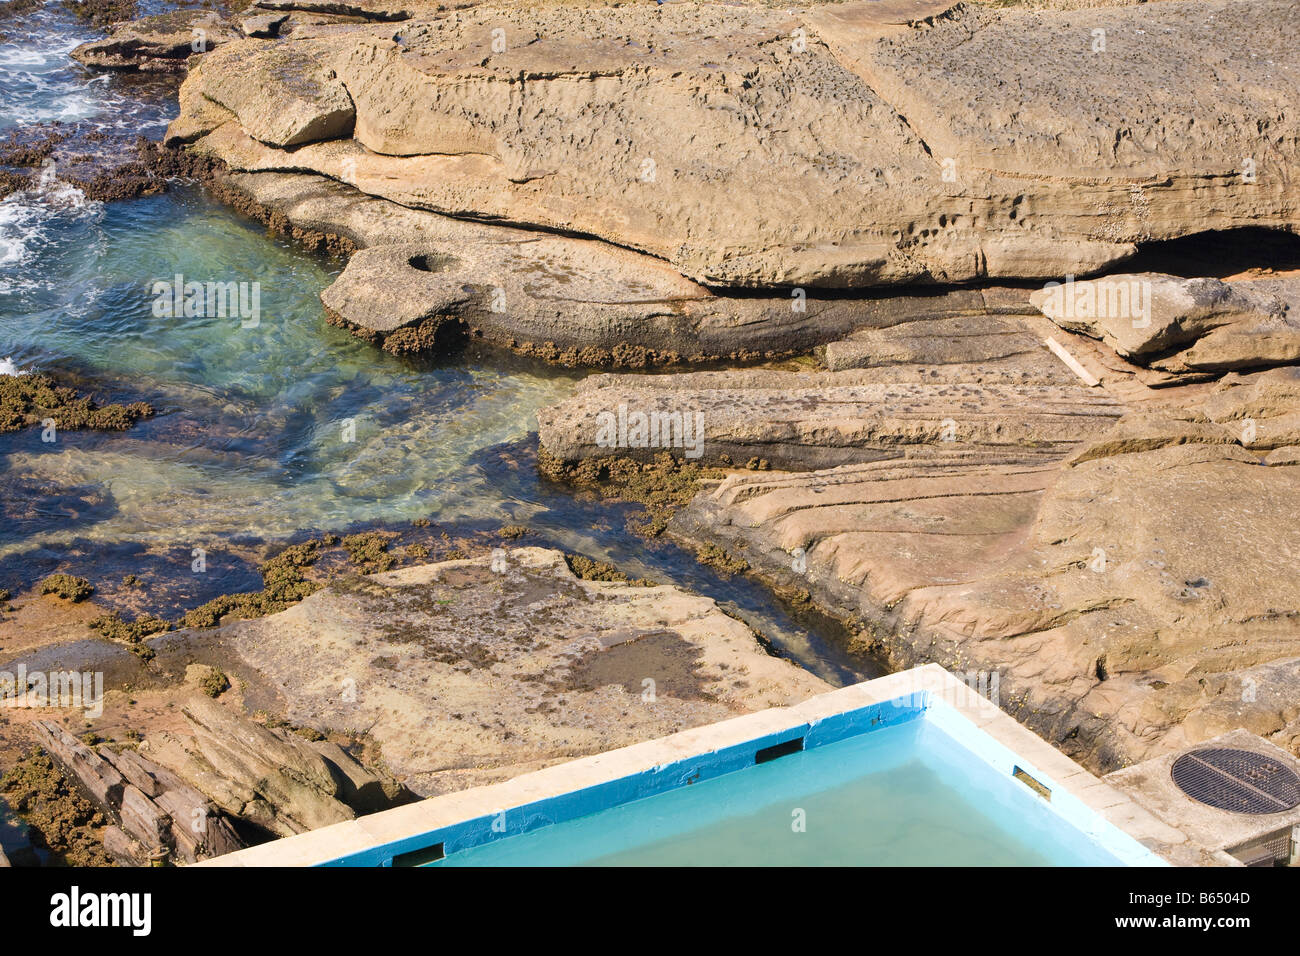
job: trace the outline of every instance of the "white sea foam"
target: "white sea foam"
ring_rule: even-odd
[[[12,194],[0,202],[0,294],[11,293],[16,287],[32,287],[33,281],[22,275],[21,268],[41,246],[51,241],[54,227],[72,220],[97,217],[102,213],[102,203],[88,199],[80,189],[58,179],[55,165],[47,161],[32,187]]]
[[[28,238],[30,238],[34,211],[32,207],[22,202],[22,194],[16,194],[0,202],[0,266],[7,266],[21,263],[26,255]]]
[[[29,374],[29,371],[18,367],[13,361],[11,357],[7,357],[0,361],[0,376],[19,376]]]

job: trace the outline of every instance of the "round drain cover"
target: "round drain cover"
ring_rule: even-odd
[[[1238,813],[1263,814],[1282,812],[1300,805],[1300,776],[1270,756],[1245,750],[1229,748],[1210,748],[1190,752],[1179,757],[1172,766],[1172,777],[1176,785],[1191,798],[1213,807]]]

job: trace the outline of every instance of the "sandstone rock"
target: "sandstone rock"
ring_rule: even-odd
[[[1002,382],[1027,384],[1063,381],[1060,362],[1022,322],[993,315],[958,315],[903,321],[884,328],[864,328],[826,345],[823,352],[825,365],[832,370],[859,368],[928,368],[962,365],[974,371],[973,381],[977,383]],[[970,289],[970,294],[983,298],[982,293]]]
[[[448,348],[466,331],[507,348],[571,365],[628,366],[787,356],[827,343],[827,361],[850,368],[863,362],[862,348],[852,333],[908,322],[1033,311],[1023,290],[998,288],[945,290],[919,289],[846,298],[817,294],[732,297],[716,295],[657,260],[603,243],[453,219],[376,199],[343,184],[315,175],[260,172],[223,176],[220,182],[228,193],[307,234],[335,236],[361,248],[322,297],[334,320],[395,350]],[[1058,363],[1036,343],[1037,354],[987,355],[985,380],[1015,382],[1052,381]],[[915,340],[959,334],[974,342],[969,326],[916,325]],[[323,143],[301,149],[335,152],[338,175],[353,147]],[[1000,341],[1029,349],[1027,330],[1019,326]],[[264,155],[275,152],[255,144],[248,147]],[[997,333],[983,340],[996,351]]]
[[[118,825],[109,826],[103,837],[107,852],[120,862],[135,865],[172,858],[188,863],[241,848],[244,843],[223,818],[213,812],[206,799],[163,768],[131,750],[97,752],[80,743],[52,721],[39,721],[32,725],[40,743],[63,766]]]
[[[97,753],[79,741],[53,721],[37,721],[32,724],[32,730],[41,746],[76,778],[94,800],[103,806],[114,807],[120,804],[125,783],[121,774]]]
[[[1250,374],[1238,374],[1225,377],[1202,403],[1201,408],[1206,417],[1230,430],[1241,445],[1256,450],[1279,449],[1289,445],[1300,444],[1300,368],[1292,366]]]
[[[349,16],[378,21],[398,21],[409,19],[417,10],[424,8],[431,11],[439,8],[440,4],[423,0],[258,0],[253,9],[285,11],[298,11]]]
[[[148,755],[191,785],[232,816],[244,818],[281,836],[355,818],[355,812],[339,799],[340,786],[328,762],[305,741],[290,734],[278,734],[204,697],[195,697],[183,710],[194,736],[188,739],[164,734],[149,737],[144,748]]]
[[[129,784],[137,788],[144,795],[150,798],[156,798],[164,791],[164,787],[156,775],[157,768],[131,750],[124,750],[119,753],[106,752],[106,758],[123,776]]]
[[[1285,364],[1300,360],[1300,315],[1291,303],[1300,303],[1300,281],[1227,283],[1211,278],[1181,279],[1173,276],[1145,273],[1053,285],[1029,296],[1032,303],[1063,328],[1101,339],[1127,359],[1168,372],[1217,371]]]
[[[1300,712],[1290,705],[1300,652],[1293,559],[1300,545],[1288,505],[1300,491],[1296,468],[1263,466],[1262,450],[1294,444],[1298,368],[1228,376],[1213,389],[1153,397],[1080,445],[1065,460],[1002,461],[935,452],[800,473],[736,474],[698,496],[669,526],[669,534],[691,545],[718,545],[775,584],[811,592],[819,606],[838,611],[899,666],[934,660],[956,670],[997,672],[1004,708],[1081,759],[1099,768],[1113,767],[1245,725],[1292,748],[1300,741]]]
[[[948,311],[960,293],[865,299],[808,298],[731,298],[715,295],[654,259],[592,241],[547,236],[500,229],[496,234],[455,243],[388,243],[356,252],[338,279],[321,294],[329,312],[349,326],[386,337],[396,331],[424,326],[427,333],[449,318],[484,339],[523,352],[563,358],[567,365],[633,365],[779,356],[800,352],[874,321],[897,320],[896,311]]]
[[[241,146],[235,131],[273,145],[353,136],[359,145],[348,180],[369,193],[418,209],[594,236],[665,259],[686,277],[711,286],[854,288],[919,280],[958,282],[997,276],[1045,278],[1096,271],[1133,254],[1136,243],[1249,224],[1294,229],[1298,197],[1284,170],[1296,160],[1295,51],[1284,39],[1298,12],[1285,0],[1184,0],[1077,12],[961,7],[908,27],[873,4],[845,4],[793,15],[765,9],[678,5],[608,9],[473,9],[406,23],[396,33],[365,25],[278,44],[272,56],[240,43],[242,97],[228,90],[230,71],[208,56],[186,83],[237,113],[241,129],[211,135],[207,150],[239,168],[336,172],[337,154],[301,148],[272,164]],[[299,104],[295,73],[330,68],[355,104],[355,125],[303,137],[267,134],[286,99]],[[1278,150],[1249,178],[1237,167],[1258,149],[1263,126]],[[1107,30],[1118,53],[1099,57],[1090,50],[1092,28]],[[491,30],[505,29],[506,49],[493,52]],[[1195,86],[1209,75],[1220,79],[1212,97]],[[189,136],[196,122],[184,111],[177,127]],[[308,95],[306,115],[323,107]]]
[[[114,859],[120,863],[131,866],[144,866],[150,862],[149,853],[120,828],[116,826],[110,826],[105,829],[102,837],[105,850]]]
[[[1263,460],[1264,464],[1271,466],[1288,465],[1295,465],[1300,464],[1300,446],[1288,445],[1273,450],[1266,455]]]
[[[193,862],[231,852],[246,845],[223,815],[214,808],[204,795],[186,784],[174,774],[130,749],[115,753],[106,750],[104,756],[128,778],[152,802],[154,809],[141,812],[145,820],[160,812],[166,819],[160,835],[164,844],[180,861]],[[126,815],[121,813],[124,825],[128,823]]]
[[[310,747],[322,756],[333,773],[339,788],[339,798],[350,807],[361,814],[376,812],[404,801],[407,795],[396,782],[382,777],[367,770],[336,744],[327,740],[309,742]]]
[[[537,413],[541,448],[563,463],[613,455],[649,460],[665,451],[711,464],[743,463],[757,458],[771,467],[799,470],[906,457],[937,447],[955,454],[1021,458],[1061,457],[1078,442],[1101,435],[1123,412],[1114,399],[1073,384],[1028,385],[934,380],[880,384],[873,370],[817,373],[751,372],[704,372],[660,377],[594,376],[583,381],[572,398]]]
[[[1288,56],[1268,61],[1284,45],[1267,37],[1270,31],[1289,30],[1297,11],[1286,2],[1176,2],[1153,4],[1108,4],[1098,9],[1005,11],[974,3],[960,3],[909,28],[881,29],[875,42],[863,41],[873,17],[872,4],[827,5],[813,10],[809,18],[823,40],[919,131],[935,157],[953,157],[959,178],[972,169],[992,169],[1012,175],[1084,182],[1091,178],[1117,182],[1119,172],[1152,200],[1150,209],[1126,200],[1102,211],[1109,220],[1099,232],[1141,237],[1142,228],[1163,226],[1157,191],[1147,189],[1156,180],[1236,178],[1239,188],[1222,193],[1228,203],[1246,201],[1252,184],[1266,192],[1284,189],[1289,159],[1259,160],[1270,171],[1253,184],[1242,180],[1242,160],[1260,150],[1233,151],[1225,145],[1258,142],[1257,118],[1287,116],[1285,123],[1294,131],[1297,84]],[[1214,106],[1194,102],[1202,89],[1214,89]],[[1103,32],[1104,49],[1094,49],[1097,29]]]
[[[223,46],[203,59],[210,61],[200,89],[204,97],[226,108],[237,117],[249,136],[262,143],[282,148],[350,135],[355,115],[351,97],[334,72],[319,61],[327,59],[326,50],[312,41],[303,41],[292,51],[283,44],[265,44],[258,41],[243,41]]]
[[[321,729],[366,729],[380,747],[387,767],[413,791],[428,796],[500,779],[578,756],[596,753],[756,709],[800,700],[827,687],[821,680],[764,651],[746,626],[722,613],[711,601],[672,588],[579,580],[558,551],[521,547],[499,556],[444,562],[333,584],[279,615],[230,625],[222,631],[223,642],[277,691],[263,706],[283,710],[292,721]]]
[[[88,66],[117,70],[152,72],[185,70],[187,58],[196,53],[202,53],[239,38],[239,34],[216,13],[193,10],[178,10],[167,13],[113,25],[108,28],[109,35],[106,39],[87,42],[74,49],[71,56]]]
[[[152,854],[161,851],[170,827],[170,818],[158,806],[136,787],[129,785],[124,788],[121,804],[118,809],[124,830],[141,843],[144,848]]]

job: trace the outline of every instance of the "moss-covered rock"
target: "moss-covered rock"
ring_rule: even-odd
[[[316,562],[321,544],[315,540],[287,548],[263,564],[260,570],[264,584],[263,591],[222,595],[188,612],[182,620],[182,626],[200,628],[216,627],[226,615],[238,618],[251,618],[279,612],[318,590],[321,584],[307,578],[303,570]]]
[[[99,406],[88,397],[78,395],[74,389],[56,385],[48,375],[34,373],[22,375],[0,375],[0,433],[15,431],[50,420],[61,430],[125,430],[141,419],[152,416],[155,410],[145,402]]]
[[[0,789],[15,812],[22,816],[34,832],[35,841],[50,850],[56,862],[72,866],[110,866],[112,862],[104,850],[98,830],[108,823],[102,813],[81,794],[49,756],[39,749],[33,749],[25,754],[16,766],[0,777]]]
[[[52,594],[75,603],[86,599],[94,592],[94,588],[87,579],[63,573],[57,573],[48,576],[40,582],[40,591],[41,595]]]

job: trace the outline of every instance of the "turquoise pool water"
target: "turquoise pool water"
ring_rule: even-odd
[[[1089,866],[1118,865],[1119,859],[1051,810],[1048,803],[1019,781],[998,771],[934,723],[920,716],[908,721],[793,754],[582,817],[450,854],[434,866],[529,866],[533,865],[674,866],[721,865]]]

